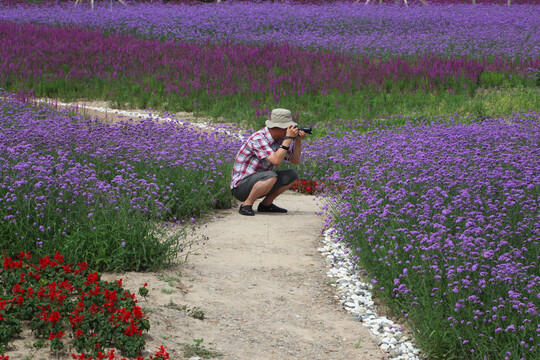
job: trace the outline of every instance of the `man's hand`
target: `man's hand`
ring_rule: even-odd
[[[304,140],[304,138],[305,138],[307,134],[303,131],[298,131],[298,136],[299,140]]]
[[[291,138],[296,138],[299,134],[299,132],[297,128],[293,125],[290,125],[286,130],[286,136],[293,137]],[[305,137],[305,134],[304,135]]]

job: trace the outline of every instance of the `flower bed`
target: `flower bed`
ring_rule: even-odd
[[[2,247],[8,256],[14,256],[21,251],[31,251],[36,257],[51,256],[57,251],[61,251],[69,262],[85,261],[98,270],[139,270],[152,269],[169,263],[183,250],[184,231],[167,232],[169,222],[183,221],[204,214],[211,209],[231,206],[232,200],[229,187],[232,162],[238,143],[216,130],[200,131],[186,124],[162,123],[149,119],[136,122],[128,120],[112,124],[54,112],[45,108],[38,110],[12,99],[0,100],[0,173],[0,233],[3,240]]]
[[[115,354],[115,348],[125,357],[143,359],[140,353],[145,343],[142,333],[149,330],[150,324],[146,316],[138,305],[136,296],[122,288],[122,281],[111,283],[101,281],[98,273],[91,270],[86,263],[80,262],[75,265],[64,262],[63,258],[58,252],[52,257],[46,257],[33,261],[30,253],[21,252],[16,258],[4,257],[0,271],[0,353],[4,353],[1,358],[10,359],[4,352],[7,344],[22,331],[22,326],[29,326],[37,340],[42,343],[48,342],[52,353],[58,353],[72,347],[81,354],[73,354],[73,359],[119,359]],[[162,346],[151,359],[169,359],[168,354]]]
[[[338,132],[306,144],[304,148],[307,158],[320,167],[306,168],[301,176],[342,186],[342,191],[336,196],[328,195],[327,207],[332,215],[328,222],[355,254],[354,258],[372,277],[378,296],[384,298],[395,311],[410,320],[420,345],[430,358],[459,359],[536,359],[540,351],[540,279],[538,270],[540,187],[540,130],[539,113],[523,112],[507,118],[477,120],[466,126],[461,119],[438,120],[433,125],[425,124],[383,128],[366,133],[353,130],[348,134]]]
[[[298,5],[293,3],[236,1],[218,4],[204,4],[193,6],[189,4],[133,3],[126,7],[118,4],[111,9],[108,3],[96,6],[96,10],[92,12],[88,6],[79,6],[75,8],[70,4],[39,6],[5,6],[0,13],[0,21],[59,25],[72,25],[112,32],[135,34],[145,37],[189,42],[212,43],[287,44],[305,49],[328,50],[377,57],[388,55],[407,56],[433,54],[456,57],[475,57],[482,58],[495,56],[529,58],[539,56],[537,44],[540,40],[537,29],[538,1],[530,5],[513,6],[483,5],[478,6],[462,5],[450,0],[447,5],[401,7],[403,6],[366,6],[353,2],[329,2],[311,5]]]
[[[112,10],[102,6],[92,13],[88,7],[7,7],[0,12],[0,55],[5,61],[0,64],[0,85],[11,91],[29,92],[33,95],[66,99],[104,99],[115,103],[116,107],[157,108],[171,111],[184,110],[261,125],[273,107],[294,108],[308,122],[333,121],[337,119],[380,118],[395,114],[453,114],[457,111],[482,115],[503,114],[540,106],[535,87],[539,81],[540,55],[536,44],[540,40],[536,27],[537,6],[493,7],[449,6],[416,7],[372,6],[344,3],[318,6],[283,4],[228,3],[197,6],[153,4],[133,4],[126,8],[120,5]],[[490,89],[493,99],[484,99],[478,89]],[[515,92],[508,95],[498,93],[501,87]]]
[[[10,92],[25,91],[39,97],[106,99],[118,104],[129,104],[137,108],[155,107],[170,110],[200,111],[232,118],[265,120],[273,107],[286,107],[304,112],[303,119],[321,122],[321,118],[356,117],[360,114],[389,113],[387,107],[394,102],[418,103],[422,106],[441,97],[451,102],[453,96],[474,94],[478,86],[535,87],[536,81],[535,74],[528,69],[540,69],[540,58],[512,60],[499,57],[495,59],[480,59],[448,58],[426,55],[409,59],[394,57],[384,60],[297,49],[288,45],[247,45],[231,43],[197,45],[192,43],[141,39],[135,36],[113,34],[106,36],[98,30],[25,24],[0,23],[0,57],[6,60],[0,63],[0,81]]]

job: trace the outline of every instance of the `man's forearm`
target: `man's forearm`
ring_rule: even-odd
[[[297,164],[300,162],[301,150],[301,140],[299,139],[296,140],[298,141],[295,141],[293,153],[293,155],[290,161],[295,164]]]

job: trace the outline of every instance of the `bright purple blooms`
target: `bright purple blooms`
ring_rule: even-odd
[[[57,250],[69,242],[105,236],[117,239],[106,243],[112,250],[143,243],[141,237],[150,235],[143,224],[149,221],[175,221],[201,214],[213,208],[231,207],[232,197],[229,190],[231,163],[240,142],[219,131],[225,127],[208,127],[204,132],[190,125],[176,122],[160,122],[151,119],[135,120],[129,119],[116,123],[107,123],[97,120],[86,120],[80,115],[70,116],[65,112],[57,113],[45,108],[38,110],[9,98],[0,99],[0,226],[3,240],[11,239],[1,247],[9,253],[20,251],[36,251],[35,243],[47,254],[53,243]],[[76,252],[71,248],[69,256]]]
[[[70,4],[41,7],[10,7],[0,10],[0,21],[26,22],[44,24],[67,24],[112,32],[128,33],[148,37],[200,43],[219,43],[230,42],[246,44],[263,44],[270,43],[285,44],[306,49],[319,49],[379,57],[383,55],[415,56],[429,54],[486,58],[500,56],[508,57],[533,58],[539,56],[540,35],[537,27],[540,10],[539,4],[514,6],[484,5],[473,6],[456,4],[451,6],[367,6],[354,2],[329,2],[321,4],[299,6],[289,3],[232,1],[218,4],[201,4],[194,6],[187,4],[168,5],[147,3],[131,4],[127,8],[118,4],[111,9],[107,4],[100,6],[92,13],[87,6],[74,7]]]
[[[272,105],[286,104],[310,111],[310,99],[327,100],[336,108],[352,103],[368,106],[371,92],[394,94],[473,91],[485,83],[493,88],[497,79],[512,86],[538,87],[540,71],[540,5],[527,0],[527,5],[461,5],[451,0],[436,0],[446,6],[366,6],[349,1],[300,6],[289,3],[228,2],[204,5],[129,4],[128,8],[99,6],[95,12],[63,5],[46,7],[0,6],[0,82],[14,91],[23,88],[41,95],[56,96],[61,90],[72,89],[71,97],[84,96],[127,102],[140,98],[144,108],[157,101],[188,110],[231,99],[250,104],[254,117],[264,117]],[[329,223],[355,252],[355,259],[366,268],[377,291],[414,325],[420,343],[437,358],[538,358],[540,349],[540,274],[538,269],[540,230],[540,115],[536,108],[500,118],[401,119],[397,116],[379,124],[335,121],[326,129],[328,136],[306,140],[301,177],[325,183]],[[193,219],[200,209],[188,200],[195,197],[208,208],[230,206],[231,197],[227,191],[232,157],[240,144],[214,128],[204,133],[185,124],[155,122],[150,119],[109,124],[47,111],[34,111],[11,99],[0,103],[0,169],[1,173],[0,216],[2,236],[11,237],[19,250],[42,249],[79,231],[86,234],[106,232],[99,220],[115,214],[143,216],[145,220]],[[131,247],[134,237],[129,224],[117,231],[117,248]]]
[[[463,348],[462,359],[473,349],[478,356],[502,350],[497,345],[511,346],[514,358],[534,358],[539,354],[538,325],[540,321],[540,274],[538,270],[540,231],[540,113],[531,111],[496,119],[441,119],[431,124],[411,120],[403,127],[382,127],[378,130],[365,132],[360,125],[348,124],[354,130],[344,132],[342,128],[306,145],[305,151],[318,167],[304,168],[307,177],[329,184],[327,194],[332,226],[339,230],[342,240],[355,250],[360,262],[377,281],[382,293],[392,298],[394,306],[407,312],[421,333],[431,333],[434,322],[443,321],[454,330],[450,334],[459,334],[468,340],[457,345],[455,337],[441,331],[419,341],[443,343],[455,353]],[[342,189],[338,197],[333,198],[332,193],[337,187]]]

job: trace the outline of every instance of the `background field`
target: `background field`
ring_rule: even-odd
[[[292,108],[299,123],[316,127],[304,146],[303,163],[296,168],[303,179],[317,182],[327,205],[327,222],[355,254],[355,262],[374,285],[378,296],[400,317],[413,327],[417,341],[430,359],[534,359],[539,357],[540,335],[539,211],[540,193],[540,6],[534,2],[520,5],[487,4],[467,5],[443,0],[428,6],[365,5],[346,2],[313,4],[230,2],[220,4],[152,3],[74,8],[67,5],[0,6],[0,86],[5,89],[1,102],[0,167],[3,179],[0,194],[0,230],[7,256],[24,250],[46,255],[62,249],[72,260],[84,259],[100,270],[149,270],[172,262],[182,248],[182,235],[171,238],[166,226],[193,221],[214,208],[230,207],[233,203],[228,187],[232,161],[242,139],[245,129],[260,127],[273,107]],[[183,123],[158,123],[150,119],[110,124],[26,103],[35,96],[64,100],[101,99],[116,107],[152,108],[158,111],[190,111],[238,125],[217,125],[201,131]]]

